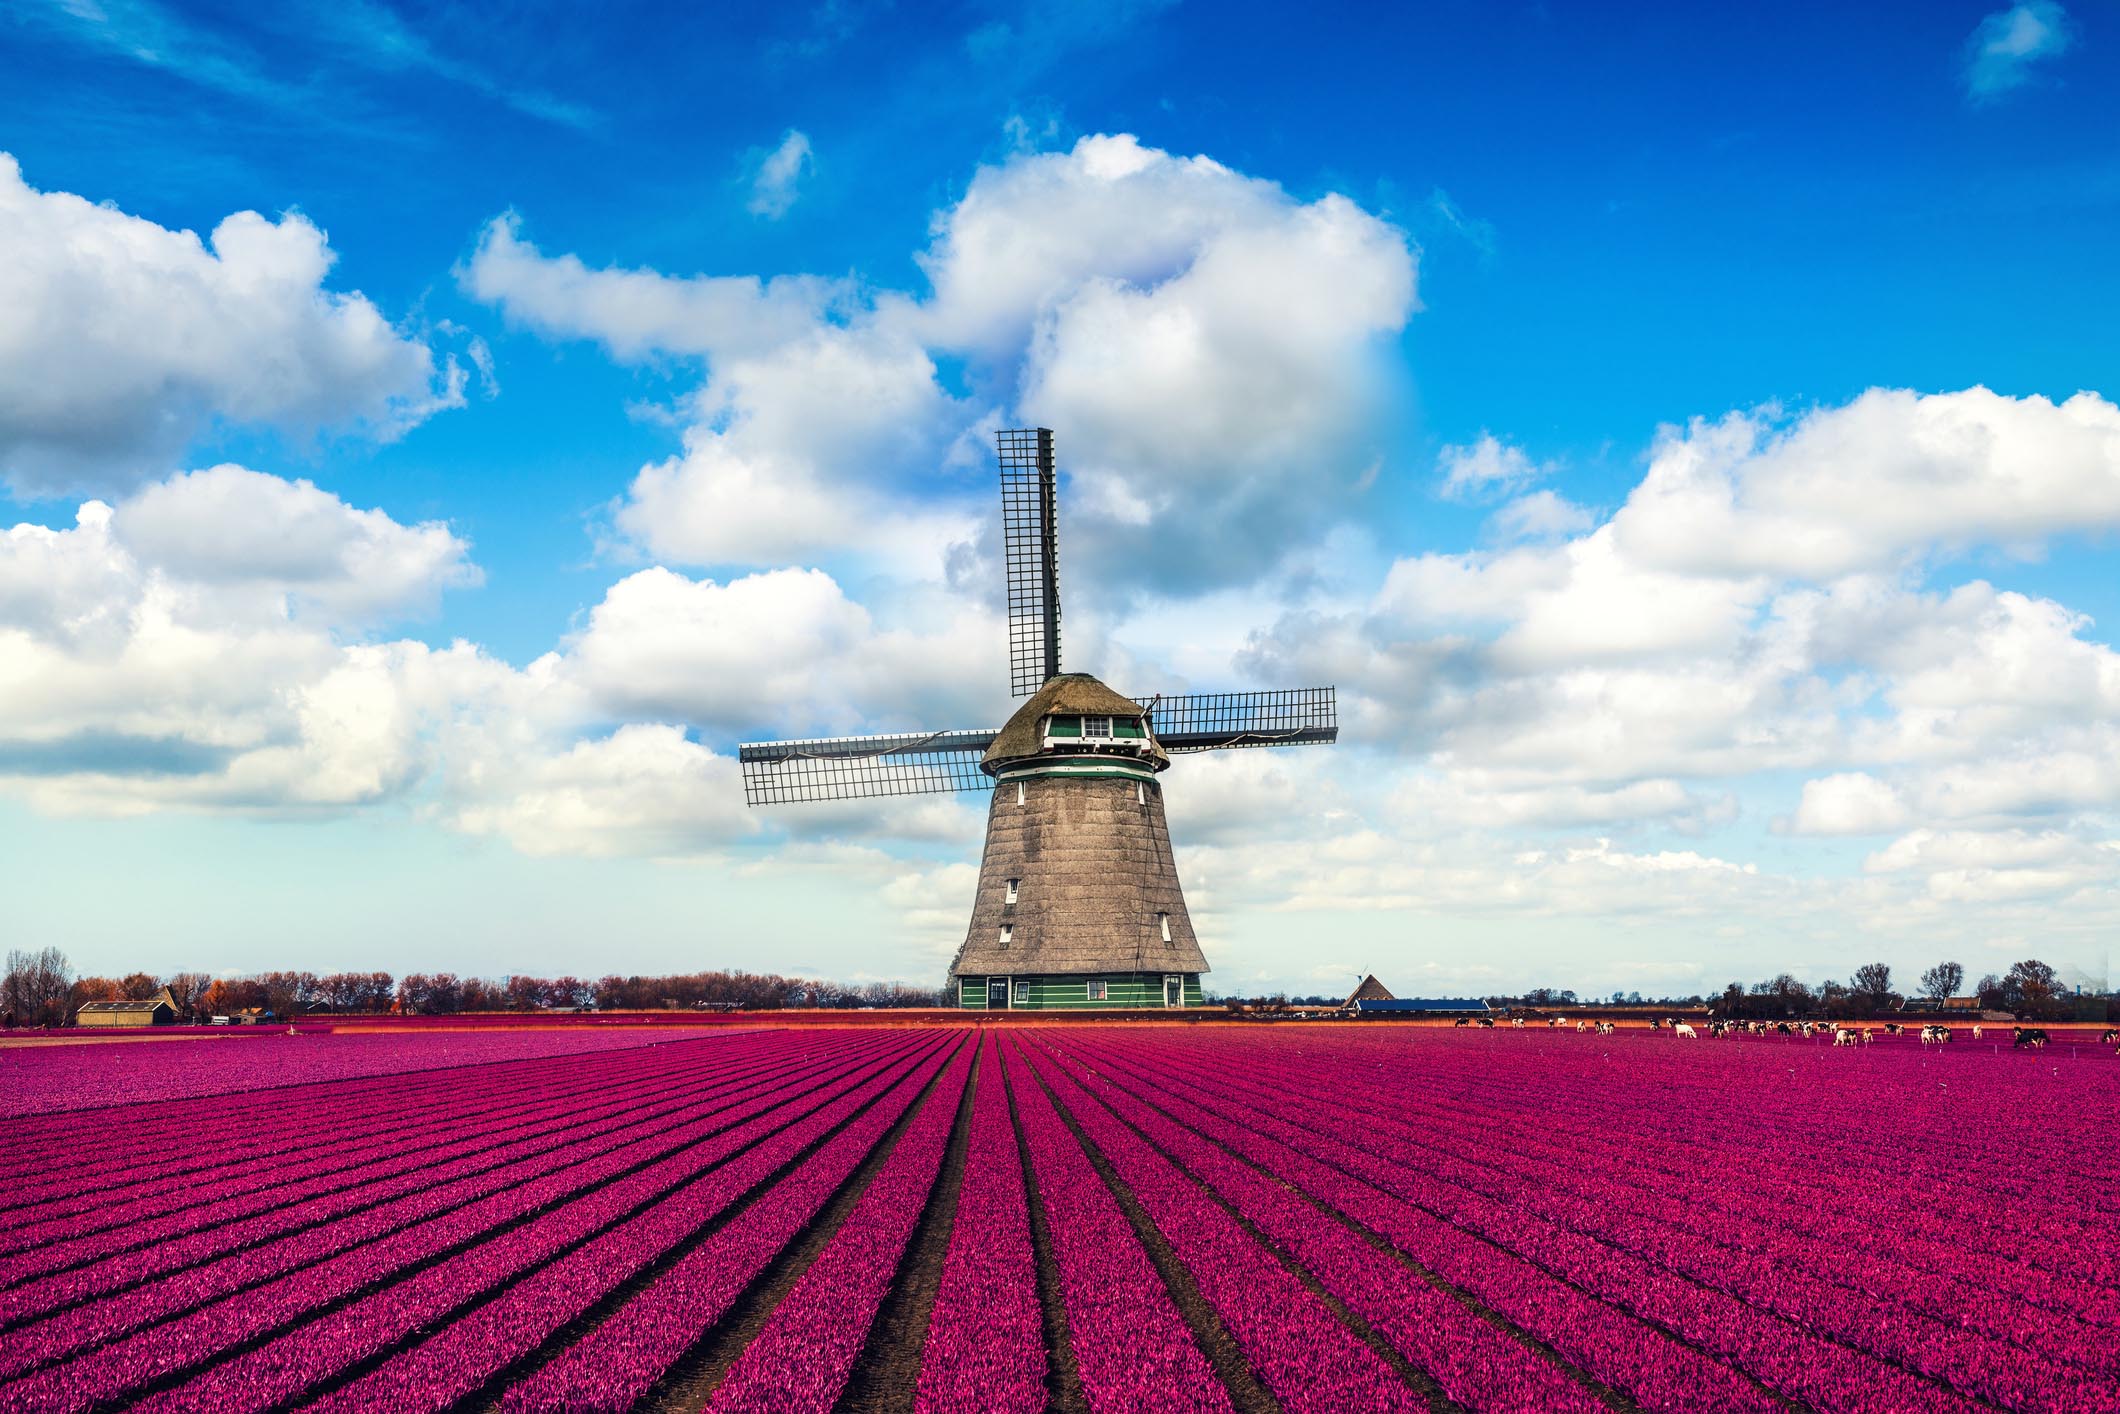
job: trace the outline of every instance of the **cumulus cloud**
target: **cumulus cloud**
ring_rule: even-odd
[[[757,156],[753,165],[747,211],[769,220],[778,220],[790,210],[799,196],[799,183],[815,164],[810,139],[801,131],[790,128],[776,147]]]
[[[1966,42],[1964,79],[1968,96],[1975,103],[1991,102],[2031,80],[2034,66],[2066,52],[2074,42],[2075,26],[2063,6],[2054,0],[2024,0],[1983,17]]]
[[[1536,463],[1520,448],[1503,443],[1490,434],[1484,434],[1473,444],[1444,446],[1438,457],[1438,467],[1444,475],[1441,491],[1446,498],[1461,500],[1479,499],[1490,495],[1511,493],[1550,474],[1553,468]]]
[[[1910,557],[1984,546],[2013,549],[2068,531],[2120,525],[2120,407],[2093,393],[2079,393],[2058,405],[2041,396],[2011,398],[1978,387],[1939,395],[1875,388],[1843,406],[1818,409],[1787,423],[1763,414],[1739,414],[1664,430],[1651,454],[1647,473],[1613,523],[1628,553],[1648,563],[1693,574],[1769,574],[1818,579],[1901,565]]]
[[[216,423],[267,425],[298,434],[345,427],[387,439],[462,398],[463,374],[452,358],[439,370],[429,346],[394,329],[368,298],[324,287],[335,257],[322,230],[297,213],[272,219],[242,211],[221,221],[206,240],[66,193],[37,191],[26,183],[14,158],[0,154],[0,338],[0,475],[21,495],[125,489],[156,474],[201,432]]]
[[[1906,827],[1911,812],[1894,787],[1865,772],[1846,772],[1808,781],[1803,786],[1800,805],[1790,825],[1796,833],[1831,835],[1884,834]]]
[[[592,269],[574,255],[548,256],[522,237],[520,220],[512,212],[488,223],[458,277],[468,295],[499,307],[510,320],[552,337],[596,339],[621,359],[640,359],[656,352],[721,357],[759,353],[810,334],[838,291],[836,282],[812,277],[668,276],[651,271],[615,268]]]
[[[706,385],[689,410],[683,454],[644,467],[614,516],[620,530],[657,556],[697,565],[785,563],[866,538],[851,528],[884,526],[883,541],[938,574],[946,541],[974,536],[969,516],[946,528],[900,510],[898,491],[957,475],[984,433],[1005,416],[1062,428],[1071,561],[1114,587],[1238,582],[1349,510],[1372,480],[1391,392],[1386,351],[1415,309],[1415,258],[1405,234],[1337,194],[1306,202],[1204,157],[1178,157],[1120,135],[1086,137],[1067,152],[1022,152],[976,173],[962,200],[936,216],[931,242],[917,257],[931,287],[923,296],[796,277],[773,281],[589,269],[573,256],[546,257],[522,240],[512,217],[490,224],[465,272],[466,289],[548,334],[599,338],[623,358],[658,351],[706,358]],[[953,397],[937,372],[941,359],[965,362],[974,396]]]

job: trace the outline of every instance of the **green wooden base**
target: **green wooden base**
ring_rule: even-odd
[[[989,976],[958,977],[959,1007],[970,1010],[1077,1010],[1110,1008],[1159,1009],[1168,1007],[1165,979],[1182,974],[1134,973],[1082,975],[1026,975],[1010,977],[1007,1007],[998,1006],[999,996],[991,991]],[[1183,974],[1183,1007],[1202,1006],[1200,974]],[[1105,995],[1099,999],[1090,995],[1092,983],[1103,983]]]

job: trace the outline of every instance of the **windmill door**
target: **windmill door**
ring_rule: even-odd
[[[1010,979],[1006,977],[989,977],[988,982],[987,1009],[994,1010],[1009,1009],[1009,987]]]
[[[1182,1007],[1184,1003],[1184,980],[1182,976],[1166,976],[1164,983],[1166,1008]]]

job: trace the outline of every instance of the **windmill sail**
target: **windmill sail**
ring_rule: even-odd
[[[1057,580],[1056,517],[1056,478],[1052,431],[1045,429],[1004,430],[997,434],[1001,473],[1011,688],[1013,696],[1029,696],[1060,672],[1059,607]]]
[[[1147,711],[1157,741],[1171,754],[1225,748],[1326,744],[1337,740],[1336,689],[1327,688],[1136,698]]]
[[[738,750],[748,806],[992,789],[993,780],[979,769],[980,758],[997,733],[992,730],[965,730],[743,744]]]

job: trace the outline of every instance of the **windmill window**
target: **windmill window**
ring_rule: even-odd
[[[1030,1002],[1031,996],[1030,984],[1026,981],[1020,981],[1015,982],[1014,1002],[1019,1005],[1026,1005]]]
[[[1089,980],[1086,985],[1086,999],[1092,1001],[1101,1001],[1108,1000],[1108,983],[1103,980]]]
[[[1168,944],[1173,942],[1173,938],[1170,925],[1168,912],[1158,912],[1157,917],[1162,941]]]
[[[999,929],[999,946],[1005,948],[1011,946],[1013,934],[1013,925],[1003,924]]]
[[[1144,782],[1137,782],[1137,799],[1138,803],[1145,806],[1146,802]]]
[[[1025,804],[1025,783],[1017,781],[1016,798],[1016,802],[1019,806]]]
[[[1108,716],[1087,716],[1082,719],[1083,737],[1093,739],[1110,739],[1112,735],[1112,719]]]
[[[1019,889],[1019,879],[1012,878],[1007,880],[1005,903],[1011,906],[1017,902]]]

